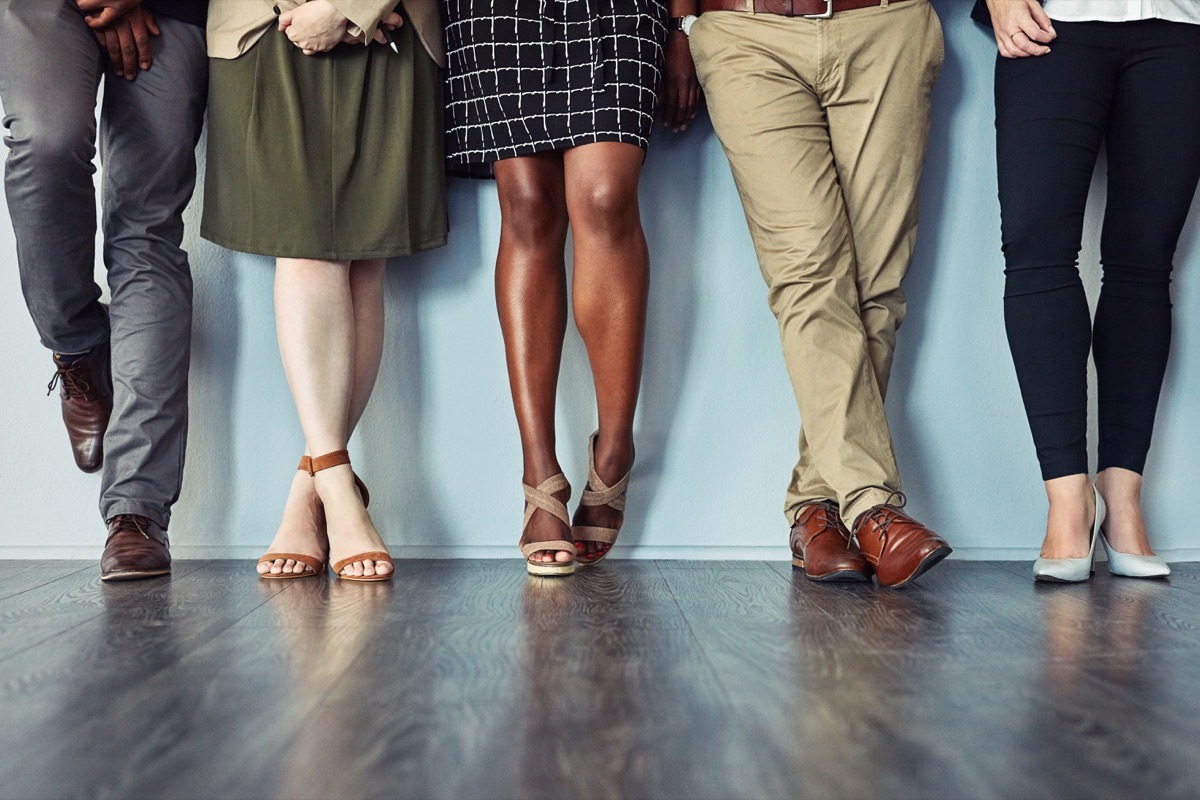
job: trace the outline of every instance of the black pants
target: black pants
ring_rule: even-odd
[[[1200,177],[1200,25],[1153,20],[1121,23],[1055,23],[1058,35],[1048,56],[998,60],[995,79],[998,170],[1006,269],[1005,318],[1009,341],[1044,480],[1087,472],[1087,359],[1092,351],[1098,374],[1099,470],[1116,466],[1141,473],[1147,455],[1171,340],[1170,277],[1176,248]],[[1108,151],[1108,196],[1101,240],[1102,290],[1093,324],[1077,266],[1090,181],[1102,143]]]

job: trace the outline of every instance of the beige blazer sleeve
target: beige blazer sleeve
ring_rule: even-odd
[[[428,53],[439,66],[446,67],[444,43],[444,29],[441,18],[439,0],[403,0],[403,6],[418,36]]]
[[[351,36],[367,41],[375,35],[379,22],[397,5],[396,0],[330,0],[334,7],[349,20],[348,31]]]
[[[244,53],[268,30],[276,23],[276,9],[283,13],[302,4],[306,0],[210,0],[208,23],[208,54],[214,58],[234,59]],[[442,25],[437,0],[405,0],[403,5],[419,39],[433,60],[441,66],[445,66]],[[374,36],[380,20],[397,5],[397,0],[330,0],[338,11],[349,19],[349,30],[352,35],[367,39]]]

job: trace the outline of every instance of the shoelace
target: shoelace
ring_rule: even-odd
[[[818,508],[819,517],[818,522],[823,528],[838,531],[838,526],[836,520],[831,516],[831,507],[825,504],[820,504]]]
[[[896,517],[886,512],[901,508],[907,504],[906,494],[899,491],[893,491],[884,502],[867,512],[866,521],[875,523],[878,529],[878,534],[882,543],[886,544],[888,529]],[[856,537],[853,533],[850,540],[856,543]],[[898,499],[897,503],[892,503],[893,498]]]
[[[810,539],[810,543],[825,532],[832,532],[840,538],[844,538],[837,518],[832,515],[836,512],[836,508],[827,503],[822,502],[817,504],[817,508],[813,513],[817,523],[823,528]],[[854,542],[852,534],[847,541]]]
[[[149,540],[151,538],[145,525],[142,518],[137,515],[131,514],[121,514],[114,516],[110,523],[114,532],[118,530],[131,528],[136,530]]]
[[[47,387],[47,395],[51,394],[57,386],[61,384],[65,398],[70,399],[77,397],[89,399],[92,390],[90,384],[79,375],[75,363],[58,367]]]

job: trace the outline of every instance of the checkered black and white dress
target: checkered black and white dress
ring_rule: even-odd
[[[647,148],[662,74],[666,11],[664,0],[443,0],[447,22],[448,68],[447,80],[448,156],[452,171],[479,176],[489,175],[493,161],[598,142],[624,142]]]

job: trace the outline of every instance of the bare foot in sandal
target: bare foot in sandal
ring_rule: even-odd
[[[340,578],[355,579],[384,579],[392,574],[393,566],[384,543],[369,515],[349,464],[345,463],[318,472],[314,480],[325,508],[330,546],[330,559]],[[348,558],[357,558],[338,568],[338,564]]]
[[[595,563],[608,554],[623,523],[626,489],[630,470],[634,461],[634,447],[632,438],[609,446],[596,431],[589,440],[589,482],[573,519],[573,535],[580,564]],[[583,535],[590,532],[605,539],[591,539]]]
[[[324,512],[314,487],[313,480],[307,472],[297,471],[291,485],[279,528],[266,553],[297,554],[311,557],[317,563],[324,564],[328,546]],[[279,558],[272,560],[263,560],[258,563],[257,570],[260,575],[280,576],[285,575],[297,575],[315,572],[311,565],[291,558]]]
[[[571,488],[561,472],[533,485],[524,478],[523,485],[526,501],[526,509],[519,546],[527,561],[527,568],[532,574],[551,575],[565,575],[575,571],[575,553],[570,541],[570,526],[565,503],[570,498]],[[537,549],[536,545],[546,543],[546,549]]]

